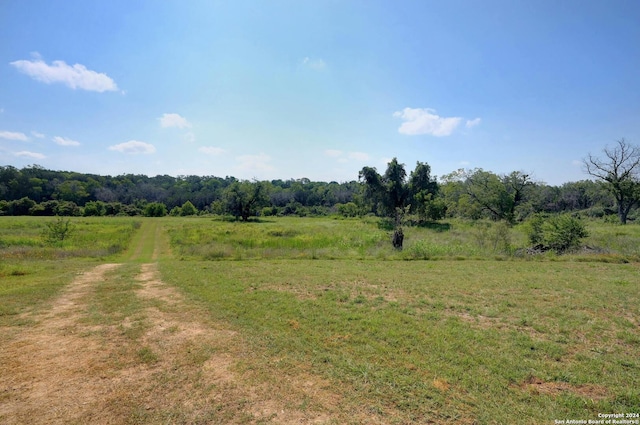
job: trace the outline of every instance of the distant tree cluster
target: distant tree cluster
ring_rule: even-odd
[[[191,176],[172,177],[165,175],[152,177],[128,174],[114,177],[50,170],[35,165],[20,169],[10,166],[0,167],[0,215],[84,216],[127,215],[161,216],[169,214],[173,216],[186,216],[204,213],[227,214],[246,220],[257,215],[325,215],[349,208],[357,201],[361,188],[356,181],[340,183],[313,182],[308,179],[263,181],[259,182],[241,181],[233,177]],[[356,215],[362,215],[360,209]]]
[[[616,217],[623,224],[637,217],[640,198],[640,149],[622,139],[612,148],[606,147],[602,158],[590,154],[584,161],[586,174],[596,178],[554,186],[535,181],[530,174],[520,171],[498,174],[478,168],[471,170],[460,169],[436,179],[427,163],[419,162],[410,174],[394,157],[382,175],[374,167],[364,167],[359,174],[359,181],[343,182],[314,182],[307,179],[259,181],[244,181],[231,177],[167,176],[121,175],[117,177],[48,170],[36,165],[19,169],[9,166],[0,167],[0,215],[83,216],[123,215],[166,216],[188,216],[205,213],[228,215],[244,221],[257,216],[294,215],[298,216],[335,214],[346,218],[372,214],[388,218],[401,236],[403,220],[422,222],[452,217],[468,219],[488,219],[513,224],[538,214],[577,213],[594,217]]]

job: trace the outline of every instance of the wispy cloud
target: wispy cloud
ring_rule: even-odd
[[[268,155],[264,153],[261,153],[257,155],[244,155],[236,157],[238,164],[237,169],[247,172],[254,172],[261,173],[265,172],[274,171],[275,169],[270,163],[272,158]]]
[[[302,65],[308,68],[319,71],[326,69],[327,65],[326,65],[325,61],[319,58],[315,58],[305,57],[302,61]]]
[[[370,155],[366,153],[362,152],[344,152],[340,150],[329,149],[324,151],[324,155],[334,158],[339,162],[345,163],[351,161],[366,161],[370,159]]]
[[[31,131],[31,135],[37,138],[45,138],[45,134],[35,131]]]
[[[220,155],[226,153],[226,150],[218,147],[208,146],[203,146],[198,149],[199,152],[209,155],[213,155],[215,156]]]
[[[1,138],[9,140],[24,141],[28,141],[28,137],[23,133],[19,132],[1,131],[0,132],[0,138]]]
[[[55,143],[61,146],[79,146],[80,142],[70,139],[58,136],[56,136],[51,139],[55,142]]]
[[[472,120],[467,120],[465,125],[467,128],[471,128],[476,126],[480,124],[481,122],[481,118],[476,118]]]
[[[328,149],[324,151],[325,155],[332,157],[338,157],[342,156],[343,152],[340,150],[330,149]]]
[[[160,121],[161,127],[165,128],[169,128],[173,127],[178,128],[190,128],[192,125],[183,117],[178,114],[174,113],[166,113],[161,117],[157,119]]]
[[[405,135],[422,135],[426,134],[438,137],[447,136],[451,134],[461,122],[462,117],[441,117],[437,115],[435,110],[427,108],[408,108],[395,112],[392,116],[400,118],[404,121],[399,128],[398,132]]]
[[[366,153],[360,152],[351,152],[347,155],[349,159],[357,161],[366,161],[370,159],[370,155]]]
[[[156,148],[151,144],[140,141],[132,140],[127,142],[114,145],[109,147],[109,150],[111,150],[127,154],[152,154],[156,152]]]
[[[46,156],[40,153],[33,152],[27,151],[18,151],[20,152],[15,152],[14,155],[20,157],[26,157],[36,159],[42,159],[46,158]]]
[[[9,63],[20,71],[36,80],[47,84],[56,83],[61,83],[73,89],[101,92],[118,90],[117,84],[106,74],[87,69],[85,65],[79,64],[69,65],[65,62],[60,60],[53,61],[52,64],[48,64],[37,55],[33,60],[20,60]]]

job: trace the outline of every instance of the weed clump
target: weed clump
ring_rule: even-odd
[[[57,243],[61,243],[71,235],[74,231],[74,227],[69,218],[65,219],[62,217],[58,217],[56,221],[46,223],[46,227],[43,232],[43,237],[46,243],[52,244]]]

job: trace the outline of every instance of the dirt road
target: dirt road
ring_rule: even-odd
[[[169,254],[159,226],[148,220],[140,230],[129,259],[123,263],[98,265],[77,276],[51,304],[33,313],[26,313],[31,324],[23,326],[0,347],[0,422],[4,424],[90,424],[163,423],[205,424],[210,423],[279,423],[283,424],[332,423],[341,397],[327,390],[328,384],[312,376],[290,377],[279,383],[277,377],[268,383],[238,367],[240,360],[245,364],[252,359],[241,336],[223,324],[211,322],[200,306],[187,300],[174,288],[162,282],[157,269],[157,258]]]

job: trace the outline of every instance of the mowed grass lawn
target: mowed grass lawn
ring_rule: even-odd
[[[301,370],[325,376],[352,405],[364,406],[374,416],[401,423],[419,421],[457,419],[465,423],[553,423],[554,419],[596,419],[599,412],[637,412],[640,405],[640,271],[638,263],[611,264],[594,255],[592,262],[584,256],[539,261],[475,259],[476,251],[467,259],[428,261],[385,261],[376,258],[393,258],[394,252],[387,253],[388,235],[369,222],[299,219],[274,220],[263,223],[230,223],[196,220],[166,222],[176,259],[161,261],[162,277],[208,307],[214,317],[228,322],[248,336],[253,350],[262,354],[263,362],[244,365],[256,372],[277,377]],[[333,238],[339,241],[356,240],[358,231],[364,234],[359,243],[335,247],[311,242]],[[288,243],[296,259],[282,258]],[[204,261],[197,256],[226,259],[231,261]],[[435,229],[433,239],[441,238],[442,229]],[[271,259],[260,258],[258,251],[267,252]],[[457,245],[467,243],[459,234]],[[309,244],[302,247],[295,237]],[[422,241],[431,233],[422,231]]]
[[[205,217],[152,219],[130,218],[74,218],[75,232],[66,242],[51,246],[41,240],[47,218],[0,218],[0,326],[13,333],[30,324],[18,319],[21,312],[44,305],[79,271],[101,262],[132,262],[142,255],[127,248],[145,235],[137,230],[142,220],[157,220],[170,241],[171,255],[162,252],[158,261],[163,280],[181,289],[197,305],[241,335],[247,354],[238,360],[240,369],[260,378],[265,385],[290,377],[313,374],[328,382],[332,393],[339,394],[341,408],[363,411],[378,423],[554,423],[555,419],[598,419],[598,413],[631,413],[640,411],[640,263],[635,262],[640,244],[640,225],[617,226],[601,223],[591,224],[590,244],[610,249],[565,256],[547,255],[533,259],[512,256],[526,241],[519,229],[510,229],[511,254],[492,241],[491,228],[456,223],[406,229],[405,252],[396,252],[390,246],[388,231],[380,228],[375,219],[351,220],[274,218],[258,223],[234,223]]]

